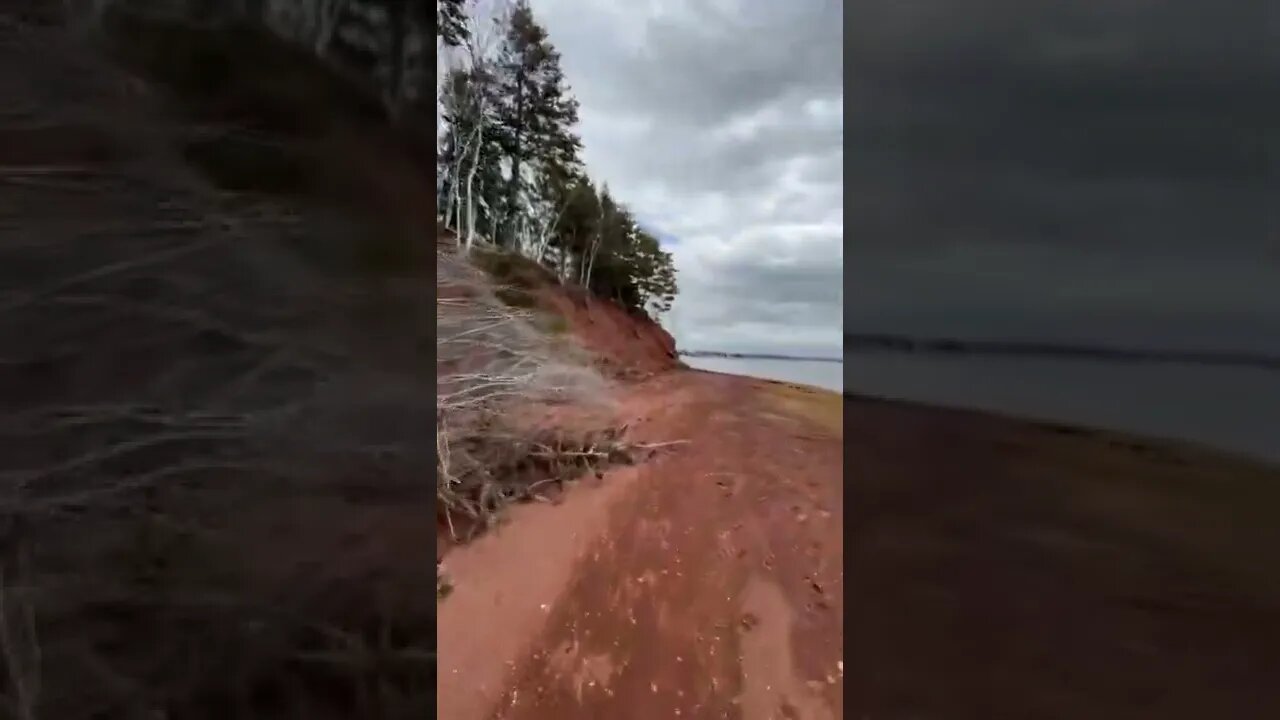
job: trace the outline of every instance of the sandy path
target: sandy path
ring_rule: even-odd
[[[524,506],[501,531],[449,556],[447,562],[458,589],[440,604],[438,647],[440,655],[438,714],[451,720],[571,718],[837,718],[842,716],[842,539],[840,430],[790,409],[808,400],[792,392],[789,406],[774,402],[777,386],[740,378],[676,371],[647,382],[627,402],[636,437],[647,440],[689,439],[690,443],[637,467],[609,474],[599,488],[577,487],[562,506]],[[815,393],[813,402],[839,401]]]

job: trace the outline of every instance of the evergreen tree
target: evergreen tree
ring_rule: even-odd
[[[534,215],[532,228],[534,232],[530,245],[529,255],[540,262],[547,258],[547,253],[557,241],[564,217],[574,199],[574,194],[587,184],[588,180],[581,166],[577,164],[568,166],[552,163],[542,165],[536,179],[536,185],[531,196]]]
[[[638,299],[637,308],[656,315],[669,311],[677,291],[674,268],[670,254],[662,250],[659,241],[647,232],[639,231],[636,236],[631,261]]]
[[[560,56],[548,40],[546,30],[537,23],[526,0],[519,0],[510,15],[497,62],[499,75],[500,97],[497,119],[505,153],[510,165],[507,190],[503,210],[503,222],[497,242],[514,247],[519,216],[526,212],[525,194],[529,189],[524,172],[532,166],[542,164],[567,166],[577,163],[581,144],[573,128],[577,121],[578,103],[570,94],[560,63]]]
[[[551,245],[557,252],[558,273],[563,281],[575,276],[573,271],[581,269],[579,265],[584,255],[584,249],[594,236],[598,228],[599,203],[595,188],[587,178],[583,177],[575,180],[570,188],[552,238]]]
[[[627,308],[657,315],[670,309],[676,290],[674,267],[670,255],[662,250],[657,239],[640,228],[626,208],[618,208],[610,228],[606,230],[603,243],[595,260],[589,287],[599,295],[612,298]]]
[[[466,20],[465,0],[436,0],[435,34],[445,45],[455,47],[461,45],[469,36]]]

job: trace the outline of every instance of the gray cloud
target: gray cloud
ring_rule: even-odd
[[[843,137],[842,8],[838,0],[810,0],[782,3],[717,0],[668,0],[645,3],[585,3],[574,0],[534,0],[533,6],[562,54],[567,76],[582,105],[581,122],[587,164],[647,225],[678,240],[673,247],[681,293],[667,323],[683,347],[732,350],[779,350],[836,353],[841,344],[843,227],[841,162]]]
[[[833,90],[839,94],[843,74],[839,61],[842,40],[841,7],[837,0],[806,0],[792,3],[724,2],[694,0],[678,3],[634,3],[605,11],[614,16],[614,38],[596,33],[589,38],[568,29],[562,37],[594,43],[590,62],[601,69],[599,94],[612,108],[645,114],[658,112],[666,122],[702,129],[784,99],[803,101]],[[549,25],[561,25],[573,11],[592,13],[578,3],[562,16],[550,3],[543,2]],[[583,25],[591,20],[579,18],[575,21]]]
[[[1258,2],[1212,4],[1189,0],[1082,3],[1059,0],[979,0],[967,3],[913,0],[857,6],[849,25],[850,156],[847,167],[851,244],[847,322],[857,329],[1085,334],[1108,315],[1161,326],[1172,343],[1189,336],[1221,338],[1220,325],[1237,321],[1251,328],[1234,334],[1237,342],[1278,328],[1259,319],[1280,308],[1280,241],[1275,204],[1280,122],[1280,68],[1274,14]]]

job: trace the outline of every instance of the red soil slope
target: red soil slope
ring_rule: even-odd
[[[657,323],[642,314],[629,312],[613,302],[599,298],[579,288],[550,287],[540,292],[540,299],[546,307],[565,319],[573,336],[587,349],[597,355],[604,366],[618,374],[629,376],[643,376],[680,367],[674,340],[670,334]]]
[[[529,282],[532,275],[537,286],[532,292],[541,308],[564,320],[567,332],[583,347],[593,354],[608,374],[632,378],[642,378],[656,373],[681,367],[673,337],[660,325],[644,314],[627,310],[616,303],[596,296],[579,287],[557,285],[549,270],[539,269],[530,261],[522,261],[530,266],[517,271]],[[456,233],[437,225],[437,247],[453,250],[457,245]]]

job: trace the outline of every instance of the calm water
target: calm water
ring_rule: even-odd
[[[1280,371],[1173,364],[1117,363],[1072,360],[865,353],[846,356],[844,384],[851,392],[942,405],[988,410],[1047,420],[1197,442],[1230,451],[1280,463]]]
[[[845,378],[841,363],[795,360],[686,357],[681,359],[691,367],[718,372],[729,373],[816,386],[838,392],[842,391]]]

